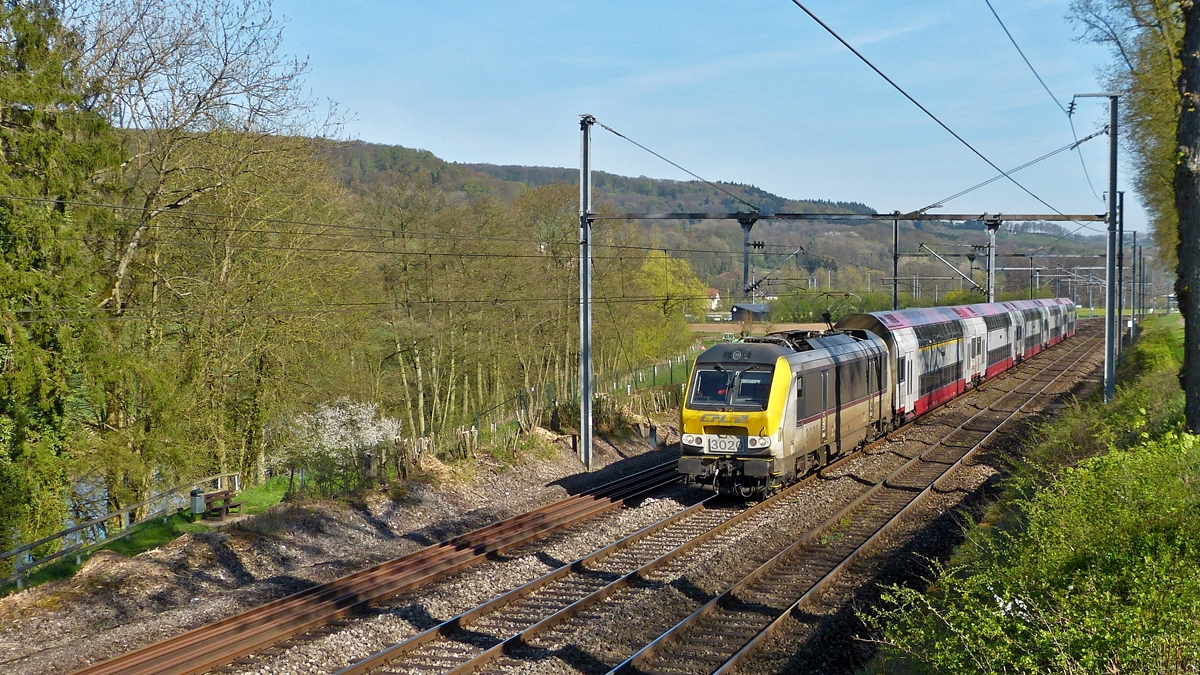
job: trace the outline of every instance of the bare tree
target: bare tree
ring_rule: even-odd
[[[285,156],[295,150],[278,138],[296,138],[294,145],[308,143],[302,137],[314,106],[300,94],[305,63],[285,57],[280,50],[282,25],[266,0],[77,0],[63,9],[67,21],[85,40],[84,68],[94,85],[93,105],[126,133],[129,156],[119,170],[126,202],[137,209],[136,216],[115,234],[110,254],[110,286],[100,304],[120,313],[128,295],[130,268],[160,217],[183,207],[203,196],[226,189],[240,176],[264,170],[264,157]]]

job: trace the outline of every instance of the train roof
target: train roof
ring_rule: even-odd
[[[889,330],[942,323],[949,321],[980,317],[1043,307],[1058,306],[1073,306],[1073,302],[1067,298],[1054,298],[954,306],[921,308],[850,315],[842,318],[837,324],[837,328],[857,328],[871,330],[878,328]]]
[[[696,364],[738,362],[756,364],[773,364],[778,358],[811,352],[826,352],[834,354],[849,354],[862,351],[869,353],[872,344],[882,345],[879,335],[868,331],[840,331],[784,331],[770,333],[764,336],[746,337],[742,343],[719,343],[699,354],[696,359]]]
[[[779,358],[791,355],[795,352],[777,344],[763,343],[719,343],[704,351],[696,357],[696,364],[738,362],[756,364],[774,364]]]

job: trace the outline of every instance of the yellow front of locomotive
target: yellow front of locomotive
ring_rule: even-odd
[[[781,484],[785,443],[783,422],[792,380],[791,369],[785,357],[792,352],[776,345],[756,344],[718,344],[698,356],[690,374],[681,413],[681,456],[678,469],[692,482],[711,485],[718,491],[747,497],[774,489]]]

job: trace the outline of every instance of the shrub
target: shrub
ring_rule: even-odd
[[[1162,439],[1089,459],[1065,471],[1058,482],[1021,505],[1027,523],[1023,530],[999,534],[972,560],[942,570],[930,593],[895,587],[884,597],[895,606],[867,617],[884,635],[886,657],[921,673],[1001,673],[1193,672],[1200,664],[1200,495],[1200,444],[1196,436],[1171,433]]]

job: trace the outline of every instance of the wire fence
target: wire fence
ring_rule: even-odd
[[[235,491],[240,489],[240,473],[224,473],[210,476],[176,486],[141,501],[84,522],[73,525],[53,534],[25,544],[0,554],[0,570],[12,572],[0,581],[0,586],[16,582],[18,589],[23,588],[25,578],[34,570],[48,563],[73,554],[77,565],[81,563],[82,556],[104,545],[129,535],[136,526],[158,518],[165,519],[189,507],[189,494],[192,489],[213,486],[219,491],[230,485]],[[140,512],[145,514],[139,518],[135,516]]]

